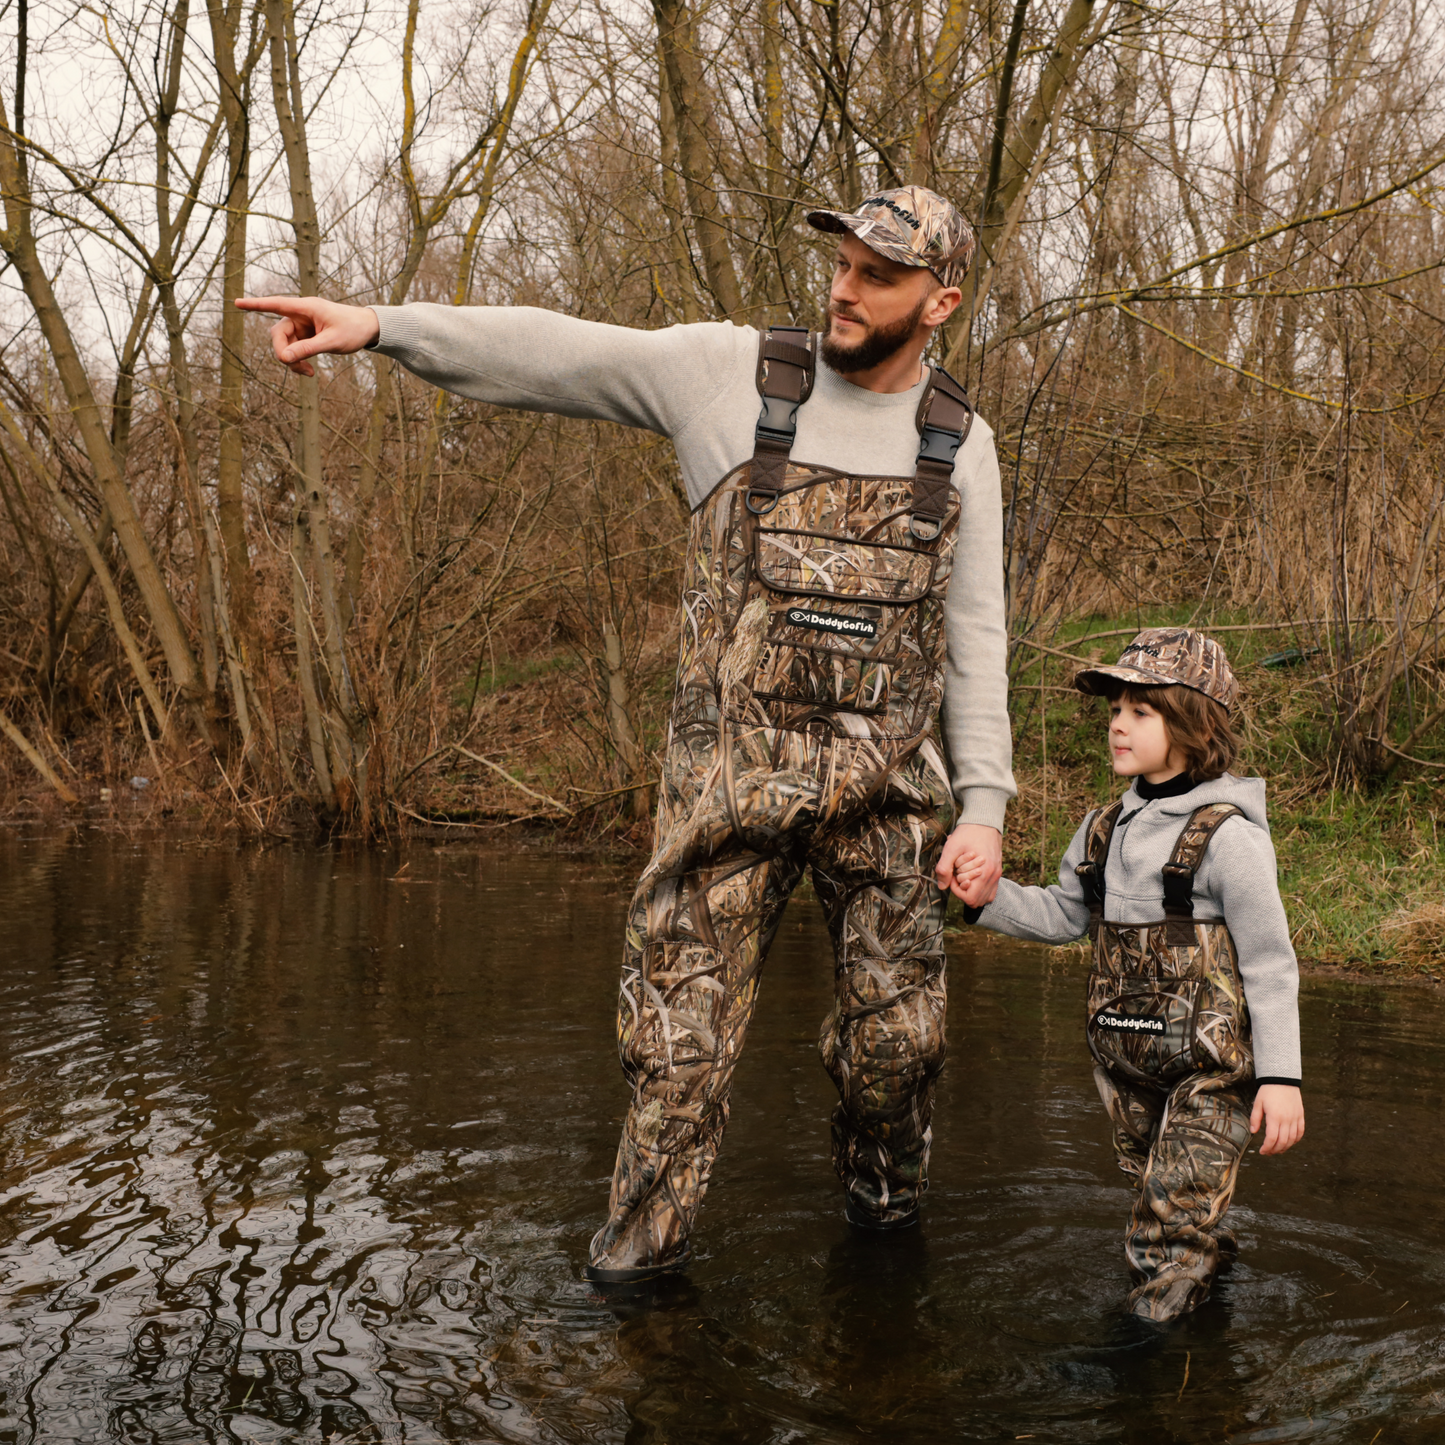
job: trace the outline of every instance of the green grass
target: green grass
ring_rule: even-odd
[[[453,706],[466,711],[474,701],[522,687],[566,666],[570,659],[564,656],[554,655],[537,658],[509,658],[483,659],[478,670],[468,677],[452,697]]]
[[[1279,862],[1281,888],[1300,958],[1392,972],[1445,975],[1445,859],[1439,845],[1445,801],[1445,777],[1404,766],[1389,783],[1375,788],[1333,786],[1330,765],[1331,729],[1327,698],[1317,684],[1323,659],[1308,659],[1293,667],[1265,669],[1260,661],[1296,643],[1288,631],[1217,632],[1244,689],[1239,719],[1244,748],[1240,771],[1267,779],[1270,817]],[[1122,791],[1105,753],[1106,704],[1071,691],[1077,663],[1024,647],[1011,694],[1019,801],[1010,811],[1005,853],[1006,873],[1021,882],[1054,881],[1059,859],[1085,811]],[[1129,635],[1085,640],[1100,632],[1190,622],[1187,609],[1155,609],[1130,617],[1080,619],[1037,639],[1050,647],[1092,661],[1116,659]],[[1220,612],[1195,626],[1250,623],[1250,616]]]

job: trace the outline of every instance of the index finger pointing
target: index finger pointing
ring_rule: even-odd
[[[240,297],[235,299],[234,305],[240,310],[261,312],[297,318],[310,316],[310,309],[305,298],[290,296],[265,296],[263,297]]]

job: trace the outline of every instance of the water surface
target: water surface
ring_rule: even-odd
[[[260,850],[92,838],[0,842],[0,1442],[377,1441],[644,1442],[648,1445],[1033,1439],[1042,1442],[1433,1442],[1445,1440],[1445,1153],[1439,1145],[1445,1002],[1434,992],[1307,979],[1304,1004],[1309,1135],[1291,1156],[1247,1160],[1235,1213],[1243,1258],[1198,1315],[1160,1332],[1120,1317],[1126,1185],[1114,1169],[1081,1038],[1081,972],[1066,955],[952,939],[949,1061],[940,1088],[925,1227],[900,1238],[860,1237],[845,1225],[826,1147],[831,1089],[814,1052],[830,982],[827,940],[812,902],[794,901],[770,964],[734,1094],[733,1123],[700,1224],[691,1276],[648,1301],[604,1301],[580,1279],[587,1241],[599,1221],[625,1098],[611,1039],[617,944],[630,878],[619,866],[518,850],[415,846],[404,853]]]

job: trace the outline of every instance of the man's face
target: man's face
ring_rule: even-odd
[[[907,266],[884,258],[850,233],[840,239],[829,302],[830,325],[821,345],[824,359],[834,370],[844,374],[872,369],[893,356],[918,333],[934,292],[941,289],[936,278],[924,268]]]

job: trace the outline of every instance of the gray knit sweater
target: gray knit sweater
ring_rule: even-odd
[[[1190,813],[1206,803],[1229,802],[1240,808],[1244,816],[1227,819],[1214,834],[1194,882],[1195,916],[1224,919],[1235,942],[1251,1020],[1257,1077],[1292,1081],[1300,1078],[1297,963],[1278,887],[1275,855],[1266,818],[1264,780],[1227,775],[1177,796],[1145,802],[1132,785],[1126,794],[1105,867],[1105,918],[1121,924],[1154,922],[1163,916],[1162,870]],[[1085,860],[1085,839],[1092,812],[1077,831],[1060,865],[1058,884],[1031,888],[1003,879],[996,899],[977,917],[980,925],[1014,937],[1055,945],[1073,941],[1087,932],[1089,910],[1075,868]]]
[[[754,378],[760,334],[752,328],[709,322],[648,331],[589,322],[534,308],[415,305],[373,308],[381,321],[377,349],[439,387],[474,399],[509,407],[617,422],[650,430],[672,440],[693,507],[701,504],[727,473],[751,456],[759,402]],[[956,558],[946,602],[947,666],[943,723],[960,820],[1002,828],[1006,803],[1014,794],[1006,684],[1007,642],[1003,593],[1001,487],[992,432],[977,418],[955,462],[953,479],[962,503]],[[865,474],[913,475],[918,446],[915,416],[923,385],[898,394],[871,393],[820,365],[813,394],[800,409],[793,456],[801,461]]]

